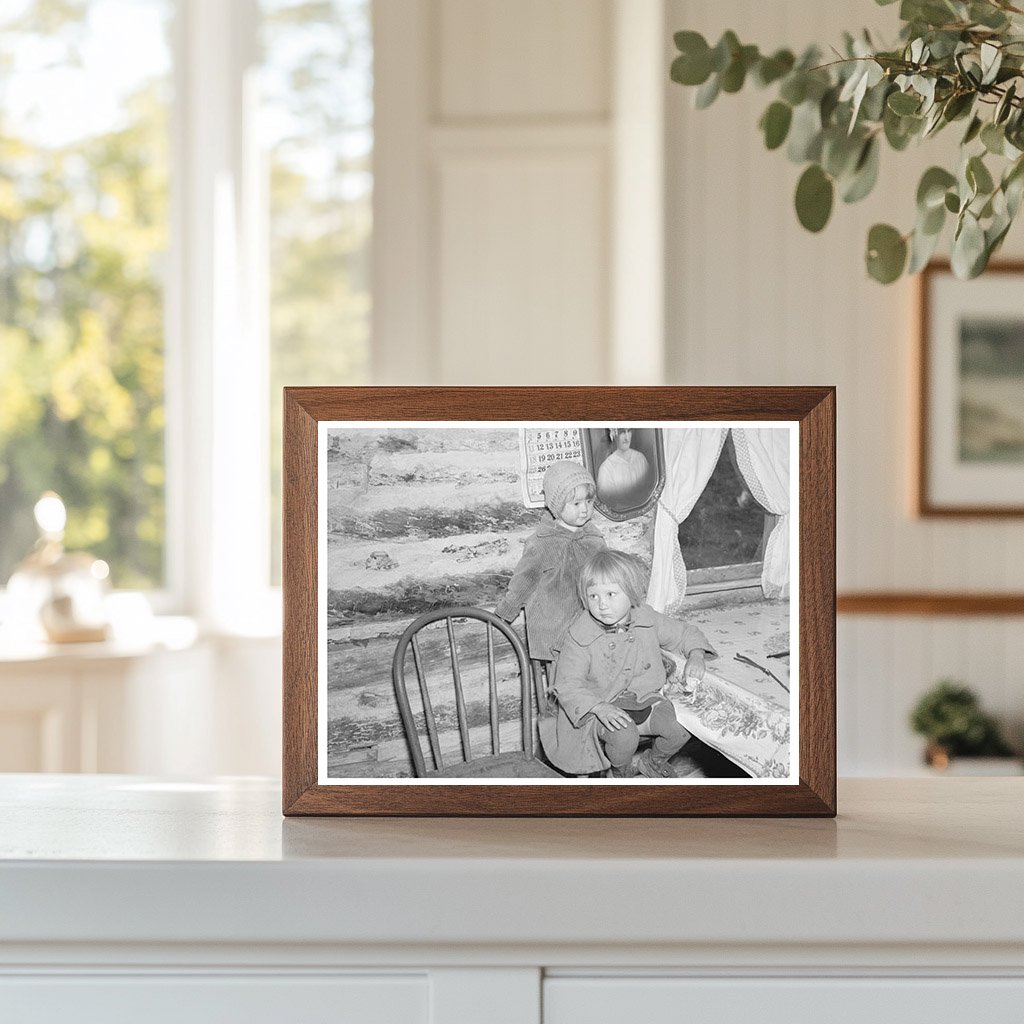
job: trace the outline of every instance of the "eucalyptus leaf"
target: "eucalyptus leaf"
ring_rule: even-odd
[[[876,122],[881,120],[885,111],[887,98],[893,91],[893,84],[884,78],[869,87],[862,103],[860,113],[860,121]]]
[[[837,108],[839,104],[839,100],[840,88],[833,87],[823,96],[819,102],[819,109],[821,121],[823,125],[830,123],[835,118],[837,118]]]
[[[936,166],[932,166],[925,171],[920,180],[917,191],[916,199],[919,210],[925,212],[943,204],[947,190],[955,184],[957,180],[955,176],[943,168]]]
[[[711,53],[711,70],[721,75],[732,63],[734,58],[741,48],[741,43],[733,30],[726,30],[721,37]]]
[[[965,211],[954,239],[951,254],[951,264],[953,272],[958,278],[965,280],[976,276],[977,272],[974,268],[985,259],[986,247],[985,234],[979,222],[969,211]]]
[[[721,87],[723,92],[730,93],[738,92],[743,87],[747,73],[758,59],[759,55],[756,47],[743,46],[734,56],[732,62],[721,74]]]
[[[993,119],[995,123],[1000,124],[1007,120],[1012,110],[1012,106],[1016,93],[1016,83],[1011,83],[1006,89],[998,103],[995,111]]]
[[[970,4],[968,15],[971,21],[990,29],[999,30],[1006,27],[1008,20],[1004,13],[986,2],[975,2]]]
[[[925,211],[919,211],[918,216],[917,230],[927,235],[938,235],[944,226],[947,210],[945,203],[942,203]]]
[[[888,284],[898,279],[903,272],[907,259],[907,246],[906,241],[897,229],[887,224],[876,224],[869,230],[867,242],[866,265],[869,275],[875,280],[883,284]]]
[[[930,37],[929,46],[933,60],[944,60],[951,57],[961,43],[961,33],[954,30],[933,32]]]
[[[719,75],[715,72],[709,78],[695,93],[694,102],[696,109],[705,109],[711,105],[720,93],[721,88]]]
[[[1002,245],[1013,219],[1005,212],[996,218],[985,231],[985,264],[976,268],[976,274],[981,273],[991,257]]]
[[[980,58],[982,73],[981,86],[987,86],[994,83],[1002,62],[1002,50],[987,40],[980,46]]]
[[[863,134],[859,137],[851,137],[837,128],[832,128],[822,134],[821,163],[827,174],[837,179],[853,171],[864,147],[865,141]]]
[[[894,114],[902,116],[915,114],[920,109],[920,99],[913,94],[895,91],[889,95],[887,103],[889,108]]]
[[[955,192],[947,192],[944,201],[945,208],[951,213],[958,214],[960,210],[961,204],[958,194]]]
[[[792,73],[783,80],[779,94],[781,99],[794,107],[799,106],[807,98],[807,77],[805,72],[797,71]]]
[[[1004,186],[1004,192],[1007,202],[1007,213],[1010,219],[1011,223],[1018,213],[1020,209],[1022,197],[1024,197],[1024,177],[1018,177]]]
[[[931,26],[941,25],[956,20],[957,12],[941,0],[903,0],[900,15],[906,21],[918,21]]]
[[[822,144],[822,127],[818,103],[806,101],[794,110],[788,138],[787,155],[792,162],[797,163],[819,159],[821,154]]]
[[[1024,196],[1024,157],[1017,159],[1013,165],[1004,173],[1001,186],[1007,201],[1007,210],[1011,220],[1015,218],[1020,208],[1022,196]]]
[[[791,71],[795,63],[795,57],[791,51],[784,49],[780,49],[770,56],[763,57],[753,69],[753,78],[760,86],[765,87],[782,78]]]
[[[907,272],[911,274],[917,273],[923,269],[932,258],[941,236],[941,232],[926,233],[919,226],[914,232],[911,239],[910,251]]]
[[[972,109],[976,98],[973,93],[962,93],[952,95],[945,103],[943,109],[943,117],[947,123],[965,117]]]
[[[906,148],[910,141],[920,129],[924,119],[915,117],[901,117],[887,109],[883,116],[883,127],[886,140],[894,150],[901,151]]]
[[[922,112],[928,112],[934,104],[936,84],[935,79],[919,74],[912,76],[911,81],[912,88],[921,96],[923,101]]]
[[[670,76],[673,81],[685,85],[699,85],[706,81],[711,73],[710,52],[702,37],[695,33],[681,33],[677,35],[688,35],[696,37],[705,46],[702,51],[696,49],[683,53],[674,59],[671,65]]]
[[[980,134],[980,138],[987,151],[994,155],[1003,155],[1006,140],[1004,129],[1000,125],[989,122],[982,127]]]
[[[764,133],[766,149],[773,150],[779,148],[785,140],[788,133],[792,119],[792,108],[780,101],[774,101],[766,110],[762,116],[760,124]]]
[[[832,181],[817,164],[811,164],[803,173],[798,182],[795,197],[795,205],[798,218],[804,228],[812,232],[818,232],[824,228],[830,217],[833,203],[834,191]]]
[[[980,156],[973,156],[968,161],[966,172],[968,182],[972,184],[977,194],[987,195],[993,191],[994,185],[991,175]]]
[[[942,106],[937,105],[932,107],[931,112],[926,119],[925,127],[922,133],[922,137],[927,137],[940,129],[944,122],[944,110]]]
[[[864,144],[861,154],[852,176],[842,191],[842,198],[845,203],[856,203],[868,195],[874,187],[877,181],[880,163],[879,154],[879,145],[877,137],[872,137]]]
[[[961,146],[967,146],[978,136],[984,123],[975,115],[970,122],[961,142]]]

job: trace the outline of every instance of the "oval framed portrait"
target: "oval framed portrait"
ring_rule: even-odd
[[[612,424],[602,428],[589,428],[584,431],[584,460],[595,480],[597,489],[595,507],[605,517],[614,521],[627,520],[648,512],[658,500],[665,483],[665,461],[662,430],[658,428],[636,427],[626,424]]]

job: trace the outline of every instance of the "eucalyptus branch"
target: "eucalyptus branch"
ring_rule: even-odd
[[[914,227],[907,232],[879,223],[868,232],[866,259],[868,273],[883,284],[923,268],[934,253],[948,219],[954,222],[951,266],[961,278],[982,273],[1024,203],[1024,29],[1010,15],[1024,16],[1024,11],[1009,0],[992,0],[989,7],[957,0],[901,0],[898,47],[887,50],[874,46],[866,32],[861,40],[846,34],[844,49],[831,48],[837,59],[822,63],[815,47],[798,58],[787,49],[767,55],[727,30],[713,47],[699,33],[684,31],[674,36],[679,53],[670,74],[677,83],[697,88],[696,106],[706,109],[723,93],[739,92],[749,81],[777,92],[758,122],[768,150],[784,147],[789,160],[805,166],[796,187],[795,208],[800,223],[809,231],[821,231],[830,219],[836,195],[849,204],[870,194],[880,174],[879,152],[883,142],[899,152],[961,120],[965,126],[957,168],[929,167],[917,187]]]

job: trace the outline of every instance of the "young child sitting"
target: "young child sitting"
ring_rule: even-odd
[[[511,623],[525,607],[528,650],[531,658],[550,661],[567,629],[582,609],[578,589],[578,571],[589,557],[605,546],[605,541],[591,521],[596,490],[593,478],[581,464],[565,461],[553,463],[546,471],[543,480],[544,501],[553,518],[541,524],[527,541],[521,558],[509,583],[505,598],[495,607],[495,614]]]
[[[699,629],[656,612],[644,602],[647,582],[645,570],[634,556],[606,549],[589,559],[579,573],[579,594],[587,610],[578,615],[568,630],[556,663],[555,684],[559,709],[556,718],[541,722],[541,736],[547,756],[560,769],[577,775],[608,769],[615,779],[636,776],[633,757],[643,736],[654,736],[653,745],[638,758],[639,773],[651,778],[673,778],[677,774],[668,761],[691,736],[676,720],[674,706],[659,693],[667,680],[660,647],[686,655],[685,676],[698,680],[705,674],[704,655],[717,653]]]

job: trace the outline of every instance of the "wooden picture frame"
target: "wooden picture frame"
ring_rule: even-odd
[[[919,517],[992,518],[1024,516],[1024,398],[1024,368],[1014,371],[1024,360],[1024,316],[1019,299],[1024,282],[1024,262],[993,262],[977,280],[959,281],[946,261],[935,261],[925,268],[918,281],[917,396],[914,509]]]
[[[283,811],[287,815],[404,816],[834,816],[836,812],[835,633],[835,390],[829,387],[755,388],[560,388],[309,387],[284,389],[283,601],[284,605],[283,714]],[[797,507],[786,517],[791,554],[793,599],[786,612],[796,626],[795,669],[789,685],[793,746],[786,778],[709,778],[692,785],[686,780],[587,777],[489,780],[485,777],[377,779],[332,769],[330,739],[326,610],[330,571],[344,579],[356,548],[341,546],[342,560],[328,562],[327,513],[333,509],[335,532],[367,530],[381,518],[391,527],[399,516],[367,512],[352,495],[367,492],[366,470],[352,465],[349,453],[363,430],[377,430],[387,443],[374,479],[403,481],[409,474],[391,455],[421,436],[432,440],[442,425],[490,432],[547,422],[591,426],[614,422],[657,427],[705,440],[713,430],[764,431],[777,442],[787,430],[795,473],[789,488]],[[495,676],[492,642],[505,641],[505,624],[485,610],[488,675]],[[358,572],[390,571],[388,552],[358,549]],[[530,683],[522,672],[523,748],[528,747],[527,706],[533,702],[536,675]],[[393,666],[410,664],[411,647],[404,639],[388,665],[379,657],[381,677]],[[474,544],[445,544],[453,559],[473,555]],[[448,471],[467,475],[451,453],[444,454]],[[460,734],[467,721],[466,703],[456,699]],[[516,493],[516,475],[503,469],[500,477]],[[327,446],[333,445],[332,473],[328,473]],[[379,631],[373,623],[363,633],[372,639]],[[458,657],[451,656],[453,671],[459,676]],[[635,520],[620,525],[637,533]]]

